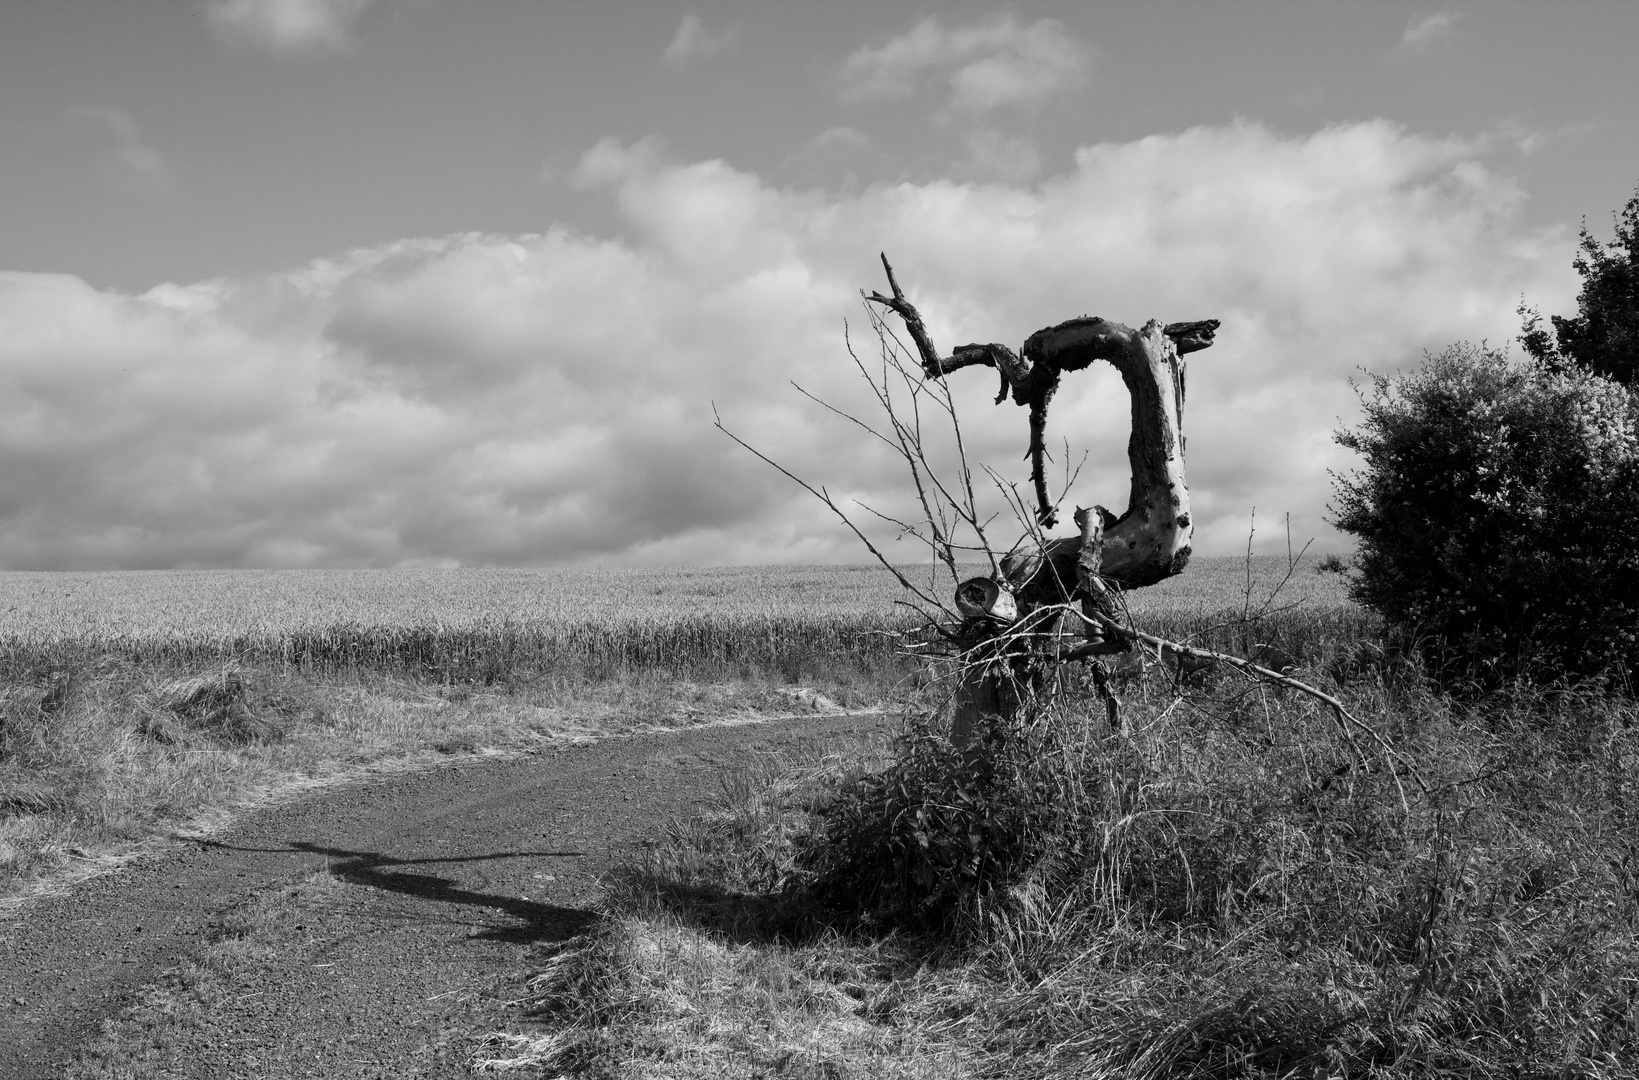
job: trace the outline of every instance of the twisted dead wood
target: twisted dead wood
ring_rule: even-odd
[[[1186,383],[1182,355],[1211,346],[1219,320],[1164,324],[1152,320],[1139,329],[1088,315],[1037,331],[1027,339],[1018,353],[999,343],[960,345],[951,356],[940,356],[916,307],[905,297],[884,254],[882,258],[892,295],[873,292],[866,298],[899,313],[917,349],[925,376],[936,379],[970,366],[995,368],[1001,381],[998,404],[1008,396],[1029,410],[1029,459],[1039,522],[1050,529],[1057,521],[1057,509],[1046,488],[1044,439],[1049,406],[1064,374],[1085,369],[1098,360],[1107,360],[1119,371],[1131,397],[1131,433],[1127,450],[1132,471],[1128,507],[1118,519],[1101,507],[1092,508],[1101,520],[1103,541],[1102,577],[1125,588],[1139,588],[1181,572],[1188,560],[1193,529],[1184,466],[1185,443],[1180,423]],[[1040,566],[1032,577],[1043,583],[1075,583],[1082,538],[1068,537],[1049,542],[1044,556],[1050,567]]]

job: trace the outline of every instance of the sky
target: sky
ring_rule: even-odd
[[[883,289],[882,251],[943,350],[972,341],[1018,345],[1035,329],[1088,313],[1130,324],[1220,318],[1217,345],[1190,357],[1184,431],[1199,554],[1244,552],[1255,512],[1259,552],[1284,551],[1286,514],[1295,543],[1345,553],[1350,541],[1327,524],[1333,474],[1357,466],[1332,434],[1359,417],[1351,379],[1408,368],[1457,340],[1511,342],[1522,297],[1548,314],[1573,312],[1578,280],[1570,265],[1582,220],[1600,238],[1639,182],[1639,3],[1125,3],[588,3],[487,0],[8,0],[0,15],[0,570],[866,562],[860,543],[812,496],[715,429],[714,417],[794,475],[828,491],[897,562],[926,555],[866,508],[906,521],[916,513],[907,474],[887,449],[792,385],[871,423],[881,419],[850,354],[881,363],[859,290]],[[1065,504],[1125,508],[1127,401],[1118,376],[1106,366],[1067,377],[1048,420],[1055,470],[1080,463]],[[1026,416],[1010,403],[993,407],[994,375],[971,369],[950,376],[969,460],[1023,484]],[[980,499],[1014,533],[996,491]]]

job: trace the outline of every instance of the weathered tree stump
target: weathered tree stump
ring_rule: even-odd
[[[999,404],[1008,397],[1029,410],[1029,456],[1039,524],[1051,529],[1059,516],[1046,486],[1044,438],[1049,405],[1064,375],[1105,359],[1118,369],[1131,398],[1131,432],[1127,449],[1132,475],[1127,508],[1119,518],[1100,506],[1074,514],[1080,535],[1049,539],[1038,550],[1004,558],[999,577],[970,580],[957,587],[957,606],[966,619],[958,638],[970,660],[963,664],[950,733],[954,742],[968,746],[987,718],[1012,716],[1029,698],[1028,676],[1021,687],[1020,669],[1039,670],[1041,662],[1088,661],[1114,726],[1119,726],[1118,706],[1096,657],[1126,649],[1130,641],[1109,628],[1116,611],[1111,590],[1141,588],[1182,572],[1189,559],[1193,529],[1185,470],[1185,441],[1180,425],[1185,393],[1185,354],[1211,346],[1219,320],[1164,324],[1152,320],[1139,329],[1095,317],[1077,318],[1033,333],[1017,353],[1001,344],[968,344],[943,357],[938,353],[916,308],[905,298],[884,255],[891,296],[873,293],[867,298],[900,314],[917,348],[925,377],[940,378],[968,366],[988,366],[1000,374]],[[1060,618],[1079,607],[1076,646],[1065,648]]]

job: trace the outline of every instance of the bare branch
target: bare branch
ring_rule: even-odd
[[[893,270],[886,256],[883,252],[880,257],[892,292],[891,298],[874,291],[867,297],[870,301],[884,305],[900,315],[920,353],[923,367],[930,375],[939,374],[941,361],[918,311],[906,298],[894,276]]]
[[[869,539],[835,503],[823,487],[817,489],[757,450],[727,428],[722,422],[713,402],[714,426],[739,445],[817,498],[848,527],[879,563],[892,574],[906,590],[923,602],[945,614],[948,618],[955,619],[957,615],[943,604],[916,587],[901,571],[885,558]]]
[[[1403,757],[1380,733],[1350,712],[1338,698],[1299,680],[1233,655],[1181,644],[1122,625],[1109,616],[1095,613],[1094,619],[1112,635],[1125,636],[1179,656],[1225,664],[1262,681],[1292,689],[1323,703],[1330,708],[1343,734],[1365,766],[1367,761],[1353,735],[1353,728],[1365,732],[1382,750],[1399,793],[1403,809],[1409,814],[1409,805],[1395,765],[1396,761],[1406,768],[1425,795],[1431,791],[1414,765]]]

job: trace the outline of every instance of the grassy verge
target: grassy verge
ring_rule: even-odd
[[[794,698],[786,670],[750,663],[725,666],[719,656],[637,670],[608,656],[574,668],[560,657],[548,666],[520,662],[515,652],[484,653],[465,635],[439,646],[443,654],[490,675],[465,678],[400,663],[294,664],[259,654],[169,652],[117,642],[75,642],[0,649],[0,902],[108,864],[107,860],[168,832],[212,827],[230,813],[281,793],[382,768],[413,767],[453,754],[528,749],[562,741],[805,710],[813,697]],[[877,701],[895,685],[893,671],[814,653],[806,664],[788,670],[836,701],[849,705]]]
[[[271,633],[184,636],[107,633],[0,638],[0,902],[78,870],[96,870],[107,856],[178,828],[199,828],[277,791],[448,754],[537,746],[545,742],[708,721],[739,713],[794,711],[783,689],[808,686],[847,706],[916,694],[926,676],[899,652],[876,615],[830,611],[816,617],[708,614],[659,620],[502,622],[441,627],[343,623],[320,629]],[[1315,614],[1267,622],[1267,651],[1348,634],[1360,618],[1347,608],[1320,608]],[[1173,613],[1158,620],[1169,634],[1215,638],[1234,633],[1207,616]]]
[[[1631,700],[1598,693],[1522,689],[1462,704],[1439,695],[1367,633],[1328,636],[1323,622],[1252,633],[1304,677],[1328,685],[1415,764],[1427,794],[1406,776],[1406,807],[1381,756],[1363,763],[1316,703],[1206,670],[1181,687],[1173,675],[1129,668],[1120,675],[1135,734],[1126,742],[1103,738],[1099,708],[1070,689],[1016,730],[998,732],[991,766],[976,771],[923,724],[910,722],[898,742],[730,782],[717,812],[685,825],[611,881],[608,919],[591,935],[542,957],[532,1009],[542,1027],[496,1038],[490,1063],[577,1075],[753,1076],[788,1068],[822,1076],[1410,1076],[1631,1077],[1639,1074],[1639,712]]]

